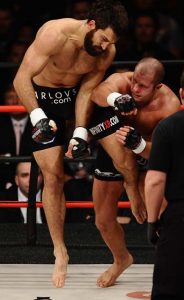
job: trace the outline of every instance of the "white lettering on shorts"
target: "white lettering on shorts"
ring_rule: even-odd
[[[35,95],[37,99],[47,101],[51,103],[52,104],[63,104],[67,103],[72,102],[72,97],[76,95],[77,92],[76,89],[72,88],[74,89],[63,91],[49,92],[35,91]]]
[[[111,117],[111,118],[104,121],[105,122],[100,123],[95,126],[91,128],[89,128],[89,132],[90,131],[92,135],[96,135],[101,132],[106,130],[119,123],[120,122],[117,116],[115,116]]]

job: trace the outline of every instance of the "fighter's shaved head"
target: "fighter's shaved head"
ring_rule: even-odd
[[[138,71],[144,75],[146,74],[150,74],[153,75],[153,80],[155,85],[156,85],[162,82],[163,78],[164,78],[165,72],[164,68],[162,64],[159,60],[156,59],[151,57],[146,57],[148,58],[143,58],[143,59],[139,61],[135,68],[135,71]]]

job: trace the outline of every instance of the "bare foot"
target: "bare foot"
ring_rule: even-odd
[[[115,284],[116,279],[120,276],[122,272],[126,270],[133,262],[133,258],[129,253],[126,260],[123,260],[121,264],[117,264],[115,261],[110,268],[105,271],[97,280],[97,285],[100,287],[109,287]]]
[[[146,208],[144,202],[142,200],[138,201],[138,199],[136,203],[133,203],[132,201],[131,205],[131,209],[134,216],[139,224],[143,224],[146,219],[147,215]]]
[[[64,286],[67,273],[67,267],[69,258],[67,254],[67,252],[64,256],[62,255],[56,256],[54,268],[52,279],[53,283],[54,286],[58,288],[62,288]]]

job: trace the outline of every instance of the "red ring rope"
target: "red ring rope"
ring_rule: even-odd
[[[28,202],[20,201],[12,201],[0,200],[0,208],[13,208],[28,207]],[[66,203],[66,207],[69,208],[92,208],[94,207],[94,203],[91,201],[81,201],[83,202],[77,201],[67,201]],[[130,208],[130,202],[128,201],[119,201],[118,203],[118,207],[121,208]],[[36,207],[40,207],[39,208],[43,207],[43,206],[42,202],[36,202]]]
[[[26,110],[24,106],[20,105],[1,105],[0,108],[0,112],[26,112]]]

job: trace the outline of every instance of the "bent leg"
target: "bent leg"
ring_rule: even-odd
[[[119,200],[123,190],[123,181],[105,181],[99,180],[95,178],[93,186],[93,193],[94,205],[96,220],[96,225],[100,232],[103,239],[112,253],[114,262],[111,267],[102,274],[97,280],[97,285],[100,287],[108,287],[113,285],[121,273],[132,264],[133,258],[128,251],[125,243],[124,232],[122,226],[118,223],[116,219],[117,215],[117,201]]]
[[[99,141],[99,142],[112,159],[115,166],[118,171],[124,176],[126,189],[127,194],[131,203],[131,209],[136,219],[139,223],[143,223],[146,218],[146,209],[143,201],[139,192],[138,185],[139,172],[138,169],[137,164],[134,153],[128,149],[122,146],[116,139],[115,134],[110,135],[105,137]]]
[[[45,213],[51,237],[54,247],[55,264],[54,268],[53,277],[53,284],[57,287],[63,287],[67,271],[68,257],[66,248],[64,242],[64,230],[65,208],[65,201],[63,193],[64,176],[63,165],[63,158],[64,152],[61,146],[57,146],[43,150],[34,152],[34,156],[43,174],[44,180],[44,186],[42,198]]]

